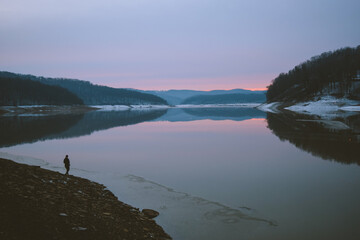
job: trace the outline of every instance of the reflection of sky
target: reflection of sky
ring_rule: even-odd
[[[197,1],[139,0],[129,1],[107,0],[103,1],[89,0],[70,1],[38,0],[29,1],[11,0],[0,0],[0,69],[9,71],[54,77],[67,77],[78,78],[116,87],[130,87],[144,89],[155,89],[184,88],[197,89],[264,88],[281,72],[287,71],[301,62],[323,52],[347,46],[355,47],[360,41],[360,34],[358,30],[360,2],[356,0],[295,0],[291,1],[279,0],[272,1],[250,0],[243,1],[231,0],[225,2],[218,0]]]

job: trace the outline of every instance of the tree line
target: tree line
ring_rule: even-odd
[[[50,86],[39,82],[17,78],[12,78],[0,76],[0,105],[3,106],[33,105],[82,105],[83,101],[78,97],[76,95],[65,89],[57,86]]]
[[[330,94],[340,97],[344,97],[344,96],[355,99],[360,99],[360,81],[359,77],[360,73],[360,45],[355,48],[343,48],[335,51],[325,52],[318,56],[313,57],[309,60],[297,66],[287,73],[282,73],[276,78],[272,82],[268,89],[266,96],[268,102],[278,101],[307,100],[317,95]]]

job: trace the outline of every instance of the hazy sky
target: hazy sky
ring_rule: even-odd
[[[345,46],[354,47],[360,44],[360,0],[185,0],[18,0],[0,0],[0,70],[51,77],[64,77],[75,78],[115,87],[146,89],[200,89],[204,90],[240,88],[265,88],[280,72],[286,72],[298,64],[325,51],[334,50]]]

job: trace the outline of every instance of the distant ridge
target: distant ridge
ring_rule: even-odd
[[[228,94],[206,95],[196,95],[192,97],[186,99],[181,103],[186,104],[224,104],[245,103],[262,103],[266,101],[266,98],[265,94],[252,94],[233,93],[232,94]]]
[[[176,105],[184,103],[191,100],[187,100],[196,96],[211,96],[211,102],[209,99],[208,103],[216,104],[219,103],[236,103],[238,102],[236,98],[231,100],[229,96],[227,101],[221,100],[225,97],[221,95],[238,94],[244,95],[242,99],[246,99],[248,95],[252,94],[257,95],[262,95],[265,102],[265,97],[266,91],[256,91],[241,89],[233,89],[231,90],[216,90],[208,91],[186,90],[178,90],[156,91],[141,91],[143,92],[152,94],[160,97],[166,100],[169,104]],[[250,96],[246,102],[253,102]],[[237,95],[238,98],[241,95]]]
[[[40,77],[32,75],[18,74],[4,71],[0,71],[0,79],[20,79],[23,81],[29,81],[36,82],[50,86],[55,86],[59,89],[65,90],[74,95],[76,98],[80,99],[80,103],[88,105],[161,105],[196,104],[222,104],[245,103],[260,103],[265,101],[265,97],[266,91],[254,91],[242,89],[204,91],[190,90],[147,91],[134,89],[114,88],[93,84],[87,81],[63,78],[54,78]],[[42,102],[44,105],[52,103]],[[66,104],[61,102],[58,104]]]
[[[15,79],[29,80],[34,81],[51,86],[57,86],[62,88],[76,95],[84,104],[89,105],[151,105],[167,105],[167,102],[165,100],[158,96],[133,90],[107,87],[105,86],[95,85],[89,82],[75,79],[57,78],[53,78],[39,77],[31,75],[18,74],[2,71],[4,72],[0,72],[0,78]]]

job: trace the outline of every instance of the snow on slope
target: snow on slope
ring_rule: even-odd
[[[340,98],[340,99],[330,96],[323,96],[317,101],[313,101],[303,102],[284,108],[294,112],[311,115],[317,115],[326,118],[333,117],[338,115],[339,111],[360,111],[359,101],[350,100],[345,98]]]

